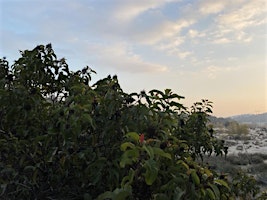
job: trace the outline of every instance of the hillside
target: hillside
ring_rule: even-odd
[[[244,123],[257,124],[267,125],[267,111],[266,113],[258,114],[248,114],[233,116],[229,118],[232,119],[240,123]]]

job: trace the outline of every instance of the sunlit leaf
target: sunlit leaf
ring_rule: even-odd
[[[153,147],[154,154],[164,157],[169,158],[167,159],[172,159],[171,155],[170,154],[165,152],[161,149],[156,147]]]
[[[130,142],[126,142],[122,144],[121,145],[121,150],[124,151],[128,148],[134,149],[133,148],[136,146],[132,143]]]
[[[230,188],[227,182],[223,180],[219,179],[215,179],[214,182],[219,185],[221,185],[225,187],[229,190],[230,190]]]
[[[139,134],[135,132],[130,132],[126,134],[125,137],[133,139],[136,143],[137,142],[139,141]]]

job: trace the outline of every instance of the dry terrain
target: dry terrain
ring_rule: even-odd
[[[267,129],[264,127],[257,127],[253,128],[249,128],[249,133],[245,135],[229,135],[226,130],[221,129],[217,129],[216,132],[217,132],[216,137],[225,140],[225,145],[228,146],[228,155],[225,157],[217,156],[205,157],[203,161],[208,163],[217,171],[228,174],[232,174],[241,169],[256,178],[258,184],[264,191],[267,190]]]

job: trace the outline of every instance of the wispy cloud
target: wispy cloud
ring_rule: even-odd
[[[266,17],[267,15],[266,4],[264,0],[260,0],[254,1],[248,0],[250,1],[245,1],[241,5],[236,5],[235,9],[226,10],[225,12],[219,15],[215,19],[216,25],[217,23],[215,34],[215,43],[218,43],[218,41],[246,42],[250,42],[253,39],[251,31],[250,31],[252,27],[259,26],[267,23]]]
[[[150,0],[145,0],[147,1],[142,0],[128,1],[122,0],[118,0],[120,1],[117,1],[113,14],[114,18],[120,21],[124,22],[128,22],[132,20],[140,15],[145,12],[152,9],[157,9],[163,6],[168,3],[177,1],[181,1],[179,0],[156,0],[158,1]]]
[[[226,6],[229,2],[228,0],[216,0],[218,1],[210,0],[203,0],[205,1],[201,1],[199,5],[199,11],[200,13],[205,15],[214,14],[221,12]]]
[[[191,38],[196,38],[205,37],[206,35],[207,34],[203,32],[199,32],[199,31],[194,29],[190,29],[188,32],[188,36]]]
[[[265,0],[261,0],[253,1],[249,0],[244,3],[241,7],[237,6],[235,10],[232,10],[223,14],[219,15],[216,21],[219,25],[220,26],[231,29],[232,30],[243,30],[248,27],[261,25],[265,23],[266,23],[266,16],[267,12],[266,7],[266,2]]]
[[[220,38],[215,38],[213,42],[213,43],[218,44],[224,44],[231,43],[231,40],[229,38],[223,37],[218,37]]]
[[[247,43],[253,41],[255,33],[252,33],[252,29],[255,27],[261,27],[261,25],[263,29],[267,22],[267,7],[265,0],[259,0],[255,1],[251,0],[238,0],[234,1],[228,0],[201,0],[199,1],[195,1],[190,8],[192,8],[187,12],[191,13],[192,18],[195,19],[197,25],[204,23],[208,20],[209,22],[206,29],[201,31],[206,36],[206,41],[216,44],[243,43],[243,42]],[[197,34],[199,30],[191,29],[187,34],[196,41]]]
[[[137,54],[132,51],[131,47],[124,43],[117,44],[119,43],[114,44],[110,43],[112,44],[89,44],[87,50],[87,51],[89,55],[92,51],[96,55],[97,55],[94,59],[95,63],[101,66],[110,67],[118,71],[122,71],[132,73],[160,73],[168,71],[168,67],[166,66],[144,60],[141,56]]]
[[[223,72],[223,73],[227,72],[227,73],[235,71],[237,71],[241,68],[237,66],[238,67],[222,66],[224,67],[219,66],[211,65],[209,66],[207,66],[202,72],[206,74],[209,79],[216,79],[219,74]]]

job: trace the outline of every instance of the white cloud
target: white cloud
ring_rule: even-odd
[[[194,38],[198,36],[198,32],[199,31],[190,29],[188,33],[191,38]]]
[[[219,15],[219,16],[216,21],[222,26],[229,28],[233,30],[243,30],[243,29],[248,27],[260,25],[266,23],[266,12],[267,14],[266,8],[266,4],[265,0],[259,0],[255,1],[251,0],[247,0],[241,7],[236,7],[236,9],[226,13]]]
[[[239,32],[236,33],[236,39],[239,41],[247,42],[246,43],[251,41],[252,40],[252,36],[251,36],[245,32],[243,31],[241,31]]]
[[[150,26],[146,28],[141,31],[139,30],[136,32],[131,32],[132,36],[129,36],[132,40],[138,44],[143,45],[147,45],[151,47],[155,50],[160,51],[164,54],[168,55],[172,55],[179,58],[183,59],[192,54],[192,52],[187,50],[180,50],[179,46],[181,46],[185,41],[185,36],[184,36],[180,33],[185,29],[189,27],[193,24],[194,24],[194,21],[190,19],[189,20],[183,19],[179,19],[176,21],[168,21],[166,20],[158,23],[154,25],[147,25]]]
[[[217,77],[220,73],[231,72],[236,71],[240,69],[241,68],[237,66],[237,67],[221,66],[212,65],[205,67],[203,71],[202,72],[207,75],[209,79],[216,79]]]
[[[214,39],[213,43],[218,44],[225,44],[233,42],[228,38],[224,37],[220,38],[218,38]]]
[[[168,67],[166,66],[147,61],[143,60],[141,56],[133,52],[130,47],[126,44],[122,43],[120,44],[116,43],[118,44],[92,44],[88,46],[88,53],[94,52],[95,55],[99,55],[95,58],[95,62],[100,66],[110,67],[116,70],[121,71],[133,73],[155,73],[164,72],[168,71]]]
[[[185,52],[178,51],[177,54],[178,57],[182,59],[184,59],[189,56],[193,54],[192,52],[188,51],[183,51]]]
[[[204,31],[206,34],[206,38],[209,38],[209,41],[216,44],[239,43],[247,43],[252,42],[256,33],[251,30],[258,26],[258,27],[267,23],[267,17],[266,0],[234,0],[236,1],[228,0],[201,0],[198,2],[196,2],[191,11],[193,15],[196,20],[196,24],[200,24],[203,18],[204,20],[208,19],[207,27]],[[196,38],[198,30],[193,29],[188,32],[188,36],[192,38]]]
[[[188,32],[189,37],[194,38],[205,37],[206,35],[207,34],[203,32],[199,32],[199,31],[194,29],[190,29]]]
[[[228,1],[226,0],[221,1],[219,0],[213,1],[215,0],[205,0],[200,3],[199,11],[200,13],[205,15],[218,13],[222,11],[225,7]]]
[[[174,21],[176,22],[168,21],[162,21],[161,23],[154,25],[148,25],[148,27],[140,31],[139,29],[137,32],[131,32],[135,34],[132,35],[133,39],[142,44],[149,45],[159,45],[163,43],[168,44],[172,44],[176,46],[181,44],[183,41],[181,40],[182,36],[181,37],[180,33],[183,29],[188,27],[194,23],[192,20],[178,19],[180,20]]]
[[[114,15],[115,19],[120,20],[118,21],[128,22],[146,11],[151,9],[155,9],[160,7],[167,3],[176,1],[178,0],[156,0],[158,1],[152,0],[131,0],[129,1],[121,0],[119,1],[118,2],[116,8],[113,15]]]

